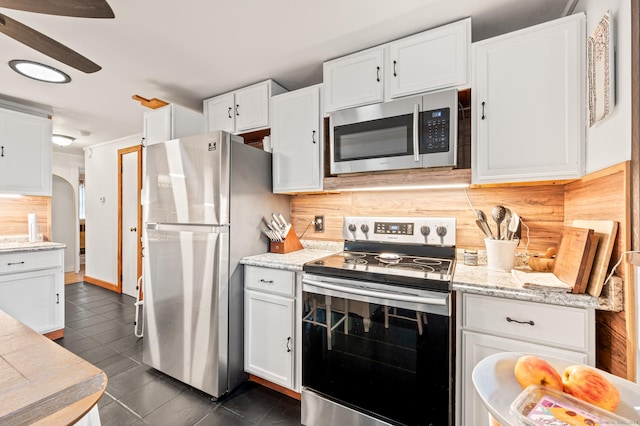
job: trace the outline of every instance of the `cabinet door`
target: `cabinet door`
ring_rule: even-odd
[[[325,102],[324,111],[329,112],[352,107],[382,102],[384,97],[383,82],[384,47],[377,47],[323,63],[324,98]]]
[[[461,388],[461,396],[462,400],[457,403],[462,405],[458,411],[461,416],[459,425],[468,426],[489,426],[488,412],[476,391],[472,379],[473,369],[477,363],[488,356],[502,352],[524,352],[533,354],[548,355],[569,359],[581,363],[587,363],[587,357],[584,353],[570,351],[524,342],[518,340],[471,332],[463,331],[461,344],[462,350],[462,364],[461,379],[458,383]]]
[[[171,104],[151,111],[144,112],[143,135],[145,139],[145,144],[147,145],[164,142],[172,139],[171,124],[172,116],[172,111]]]
[[[52,196],[52,151],[51,144],[52,126],[51,119],[3,109],[0,113],[0,192],[27,195],[35,195]]]
[[[252,290],[245,290],[245,371],[275,383],[291,389],[294,387],[294,326],[295,322],[294,313],[294,300],[275,295]]]
[[[273,123],[271,131],[271,135],[273,150],[273,191],[277,193],[290,192],[321,190],[323,177],[322,156],[323,139],[320,129],[320,86],[317,85],[273,97]]]
[[[466,84],[468,79],[469,58],[471,42],[471,18],[464,20],[396,41],[389,44],[389,57],[386,74],[389,85],[389,93],[392,98],[448,87]]]
[[[235,131],[235,113],[234,94],[230,92],[229,94],[221,95],[204,101],[205,126],[207,132],[218,130],[223,130],[231,133]]]
[[[474,183],[493,183],[580,178],[584,172],[584,114],[585,62],[584,57],[585,19],[583,14],[577,14],[558,20],[477,43],[474,47],[473,106],[475,115],[472,126],[472,179]]]
[[[0,276],[0,309],[40,333],[46,333],[64,328],[64,287],[62,269],[47,269],[38,271],[4,275]]]
[[[269,111],[270,91],[268,82],[264,82],[235,91],[235,110],[236,132],[242,132],[262,128],[269,127]]]

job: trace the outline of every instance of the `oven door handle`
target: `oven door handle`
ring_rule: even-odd
[[[301,283],[307,284],[321,288],[347,294],[353,294],[397,301],[417,303],[442,306],[447,306],[447,302],[446,298],[433,298],[400,294],[374,291],[365,289],[332,284],[322,281],[315,280],[307,278],[303,278]]]

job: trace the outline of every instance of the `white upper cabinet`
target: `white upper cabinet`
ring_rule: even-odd
[[[385,48],[377,47],[323,63],[324,99],[324,112],[329,112],[352,107],[382,102],[384,97],[383,69]]]
[[[204,130],[204,120],[202,114],[176,104],[170,104],[163,107],[145,112],[144,117],[143,133],[146,145],[164,142],[173,139],[201,134]]]
[[[0,109],[0,193],[28,195],[52,196],[52,123],[50,118],[10,110]]]
[[[270,127],[270,100],[272,96],[286,92],[284,88],[272,80],[268,80],[224,94],[207,99],[203,101],[206,131],[223,130],[233,133],[241,133]]]
[[[472,122],[472,183],[500,183],[580,178],[585,172],[585,14],[576,14],[567,17],[476,43],[473,47],[473,77],[472,104],[474,115]]]
[[[329,61],[323,63],[324,101],[324,113],[348,108],[376,103],[395,98],[450,87],[463,86],[468,84],[470,48],[471,44],[471,18],[463,20]]]
[[[463,20],[396,41],[389,43],[389,52],[386,71],[390,99],[437,89],[464,85],[468,84],[470,50],[471,46],[471,17]]]
[[[322,129],[321,102],[320,92],[322,85],[316,85],[276,96],[272,98],[273,116],[273,124],[271,130],[271,138],[273,150],[273,192],[278,193],[315,191],[322,190],[323,182],[323,153],[324,141]]]

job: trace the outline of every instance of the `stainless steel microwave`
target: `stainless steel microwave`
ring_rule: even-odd
[[[339,174],[401,169],[456,166],[457,156],[458,93],[456,88],[392,101],[334,112],[330,114],[330,169],[332,174]]]

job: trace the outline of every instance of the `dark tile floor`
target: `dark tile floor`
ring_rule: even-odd
[[[108,376],[107,389],[98,404],[101,421],[103,426],[152,425],[244,426],[257,425],[300,425],[300,402],[252,382],[245,383],[221,401],[215,403],[209,396],[151,368],[142,363],[142,341],[133,335],[135,310],[134,299],[84,282],[66,285],[66,318],[65,337],[56,341],[61,345],[102,369]]]

